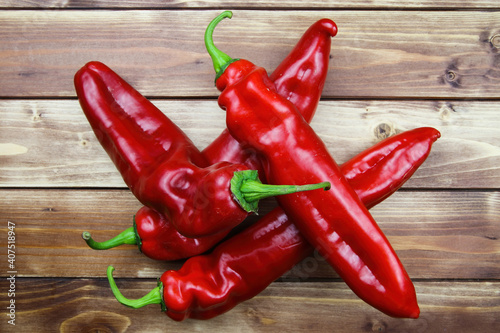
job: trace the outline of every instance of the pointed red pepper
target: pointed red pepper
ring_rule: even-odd
[[[306,121],[311,121],[320,99],[327,75],[331,46],[331,38],[337,34],[337,25],[331,19],[321,19],[309,27],[292,50],[273,72],[270,76],[276,87],[276,91],[295,105]],[[209,162],[214,163],[221,161],[227,161],[245,164],[250,168],[259,170],[259,175],[263,175],[261,163],[255,151],[246,147],[242,147],[240,143],[232,137],[226,128],[220,136],[204,149],[203,154]]]
[[[159,286],[139,300],[131,300],[124,297],[118,289],[112,275],[113,267],[108,267],[108,277],[113,293],[122,304],[135,308],[151,304],[160,304],[168,316],[175,320],[183,320],[187,318],[208,319],[221,314],[263,291],[266,287],[291,269],[314,250],[281,208],[277,207],[256,223],[245,230],[220,244],[209,254],[193,257],[187,260],[179,271],[168,270],[161,276]],[[433,143],[441,134],[433,128],[418,128],[386,139],[342,165],[341,170],[366,207],[370,208],[399,189],[414,173],[425,160],[429,154]],[[387,171],[394,167],[401,172],[391,173]],[[371,186],[378,189],[374,192],[370,191]]]
[[[321,19],[309,27],[289,54],[273,72],[270,77],[275,83],[278,93],[293,102],[306,120],[310,121],[318,104],[327,74],[331,44],[331,37],[335,36],[337,30],[334,22],[328,19]],[[91,248],[101,250],[109,249],[124,244],[136,244],[142,253],[151,258],[159,260],[175,260],[185,258],[205,252],[227,235],[227,231],[208,236],[193,238],[184,236],[175,229],[168,218],[147,207],[142,207],[135,216],[133,226],[107,241],[97,242],[93,240],[90,233],[85,232],[81,235]],[[224,161],[244,164],[249,168],[259,170],[259,175],[263,174],[262,166],[254,150],[242,147],[225,129],[219,137],[202,151],[203,157],[208,161],[208,165]],[[123,104],[122,108],[135,107],[135,103]],[[197,156],[198,152],[194,149],[191,156]]]
[[[148,100],[110,69],[101,63],[93,62],[86,65],[75,74],[75,86],[80,103],[98,139],[122,175],[125,182],[137,198],[146,206],[152,208],[169,219],[180,233],[189,237],[207,236],[230,230],[246,218],[249,212],[257,212],[257,202],[263,198],[301,191],[307,191],[322,188],[328,188],[328,183],[322,182],[311,185],[269,185],[261,183],[255,170],[250,170],[244,165],[224,162],[208,165],[203,156],[183,132]]]
[[[217,76],[216,87],[222,91],[218,103],[226,112],[227,127],[232,136],[242,144],[254,147],[262,157],[267,180],[273,183],[315,182],[319,179],[327,179],[333,186],[328,192],[306,192],[277,197],[279,204],[305,237],[319,252],[359,297],[381,311],[391,316],[417,318],[419,311],[414,287],[408,275],[389,242],[355,192],[350,186],[322,141],[299,113],[292,103],[279,95],[264,69],[244,60],[235,60],[215,48],[210,37],[207,42],[207,49],[213,60]],[[207,30],[211,34],[216,24],[226,17],[231,17],[231,12],[224,12],[213,21]]]

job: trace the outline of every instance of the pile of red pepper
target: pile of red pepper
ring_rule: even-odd
[[[87,231],[81,234],[91,248],[102,250],[125,244],[137,244],[142,253],[156,260],[187,259],[178,271],[169,270],[160,277],[158,286],[141,299],[129,300],[121,294],[112,278],[113,266],[109,267],[107,273],[111,288],[118,301],[133,308],[159,303],[167,315],[177,321],[187,318],[208,319],[223,313],[260,292],[316,249],[355,293],[368,304],[393,317],[418,318],[419,312],[414,286],[392,247],[368,211],[402,186],[429,155],[432,144],[441,135],[436,129],[424,127],[403,132],[386,139],[339,166],[331,156],[326,146],[309,125],[318,104],[327,74],[332,37],[337,33],[337,25],[329,19],[319,20],[308,29],[291,52],[272,74],[246,60],[233,59],[216,48],[212,39],[213,30],[220,21],[233,15],[226,11],[214,19],[206,29],[205,44],[216,71],[216,86],[221,92],[218,103],[225,112],[227,129],[211,144],[202,151],[162,112],[108,67],[98,62],[89,62],[75,74],[75,86],[81,106],[96,136],[120,172],[126,184],[143,206],[134,217],[133,226],[108,241],[96,242]],[[279,206],[236,235],[228,234],[251,213],[256,212],[258,199],[275,195]]]

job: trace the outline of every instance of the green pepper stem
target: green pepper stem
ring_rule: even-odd
[[[151,304],[163,304],[162,293],[162,286],[161,281],[157,287],[152,290],[144,296],[138,299],[132,300],[128,299],[122,295],[117,286],[114,279],[112,274],[114,270],[114,266],[108,266],[107,271],[107,277],[113,294],[118,301],[122,304],[132,308],[137,309],[145,306]]]
[[[89,247],[96,250],[105,250],[125,244],[131,244],[129,245],[137,244],[135,228],[131,227],[122,232],[116,236],[106,241],[100,242],[96,242],[91,236],[90,232],[86,231],[82,232],[82,237],[86,242]]]
[[[244,209],[248,212],[257,212],[258,208],[258,201],[268,197],[294,193],[299,192],[320,189],[328,190],[332,185],[328,182],[323,182],[315,184],[299,185],[276,185],[264,184],[259,180],[257,170],[246,170],[235,172],[231,181],[231,190],[236,200],[240,205]]]
[[[206,49],[210,56],[212,60],[215,72],[216,72],[218,77],[222,74],[227,66],[231,63],[237,60],[230,57],[230,56],[216,48],[213,39],[213,32],[216,26],[225,18],[232,18],[232,11],[224,11],[215,18],[210,23],[207,27],[204,38]]]
[[[266,198],[271,196],[275,196],[294,193],[298,192],[307,191],[318,189],[326,189],[331,186],[329,182],[323,182],[315,184],[301,185],[275,185],[263,184],[258,181],[247,181],[242,184],[241,188],[244,198],[248,201],[255,201]]]

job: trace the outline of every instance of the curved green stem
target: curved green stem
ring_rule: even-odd
[[[222,74],[229,64],[237,60],[230,57],[230,56],[216,48],[216,47],[213,41],[213,32],[216,26],[225,18],[232,18],[232,11],[224,11],[215,18],[210,23],[207,27],[204,38],[205,44],[207,51],[212,59],[214,69],[217,74],[216,79]]]
[[[162,304],[162,311],[164,308],[164,302],[162,297],[163,289],[161,282],[159,282],[157,287],[152,290],[147,294],[139,299],[131,300],[126,298],[119,290],[116,284],[112,274],[114,270],[114,266],[108,266],[107,271],[107,277],[113,294],[118,301],[122,304],[135,309],[143,307],[150,304]]]
[[[125,244],[137,244],[137,239],[136,232],[134,227],[130,227],[122,232],[116,236],[106,241],[102,242],[96,242],[88,231],[84,231],[82,234],[82,237],[86,242],[89,247],[96,250],[105,250]]]
[[[299,185],[274,185],[264,184],[259,180],[257,170],[246,170],[235,172],[231,181],[231,191],[239,205],[248,212],[257,212],[258,208],[258,201],[268,197],[318,189],[328,190],[332,185],[328,182],[323,182],[315,184]]]

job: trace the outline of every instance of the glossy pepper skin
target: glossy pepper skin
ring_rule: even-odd
[[[208,236],[195,238],[187,237],[179,233],[168,218],[149,207],[144,206],[135,213],[133,226],[125,230],[116,236],[108,240],[101,242],[94,241],[89,232],[83,232],[82,237],[92,249],[99,250],[105,250],[125,244],[137,245],[142,253],[148,257],[157,260],[170,261],[183,259],[203,253],[209,250],[226,236],[229,232],[222,232]]]
[[[299,113],[292,103],[279,95],[264,69],[244,60],[227,60],[228,56],[207,47],[214,61],[215,69],[221,68],[216,84],[221,93],[218,101],[221,108],[225,110],[227,127],[232,136],[242,144],[252,147],[261,155],[267,180],[273,183],[313,182],[318,179],[327,179],[333,187],[327,192],[291,194],[277,198],[279,204],[305,237],[336,271],[351,289],[364,301],[390,316],[416,318],[420,315],[414,287],[408,275],[392,247],[375,221],[345,178],[323,142]],[[225,61],[228,65],[217,66]]]
[[[273,72],[269,77],[274,81],[278,93],[293,102],[306,120],[310,121],[317,107],[326,78],[327,74],[331,44],[331,37],[335,36],[337,29],[335,23],[328,19],[321,19],[310,26],[289,54]],[[147,207],[143,207],[136,213],[133,226],[111,239],[103,242],[95,242],[87,231],[83,233],[83,237],[92,248],[102,250],[125,244],[137,244],[142,253],[151,258],[158,260],[177,260],[205,252],[225,237],[228,232],[222,232],[209,236],[194,238],[184,236],[177,231],[167,217]],[[243,148],[225,129],[219,137],[202,151],[200,160],[206,159],[209,165],[223,161],[245,164],[248,168],[259,170],[259,175],[263,174],[262,166],[254,150]],[[130,105],[122,105],[124,109]],[[193,149],[193,155],[198,153]]]
[[[260,184],[255,174],[244,165],[225,162],[221,162],[209,165],[204,157],[185,134],[168,118],[148,100],[108,67],[101,63],[91,61],[75,74],[75,86],[81,106],[98,139],[120,172],[125,182],[140,202],[168,218],[180,234],[189,237],[202,237],[228,231],[245,219],[249,213],[256,210],[255,204],[260,198],[301,190],[307,190],[328,187],[324,182],[315,186],[292,187],[274,186]],[[235,191],[233,181],[242,178]]]
[[[187,260],[179,271],[166,271],[160,278],[161,285],[138,302],[134,300],[127,300],[117,289],[112,277],[112,268],[107,271],[115,295],[120,302],[131,307],[139,307],[149,304],[162,304],[167,316],[179,321],[187,318],[210,319],[231,309],[241,302],[251,298],[261,292],[271,283],[291,269],[296,264],[315,250],[301,234],[293,222],[287,216],[281,208],[277,207],[256,223],[245,230],[220,244],[210,254],[193,257]],[[433,128],[418,128],[386,139],[342,165],[341,170],[366,207],[370,208],[399,189],[414,173],[425,160],[429,154],[433,143],[441,134]],[[402,172],[388,173],[388,167],[397,166]],[[376,192],[366,191],[372,186],[378,188]]]
[[[320,19],[308,28],[293,49],[271,74],[270,78],[275,84],[277,93],[284,97],[294,104],[306,121],[310,121],[314,114],[321,96],[327,75],[331,46],[331,38],[337,34],[337,25],[331,19]],[[255,151],[247,147],[242,147],[239,142],[232,137],[226,128],[215,140],[202,151],[206,159],[212,163],[223,161],[229,161],[233,163],[242,163],[253,169],[259,170],[259,174],[263,175],[262,166]]]

